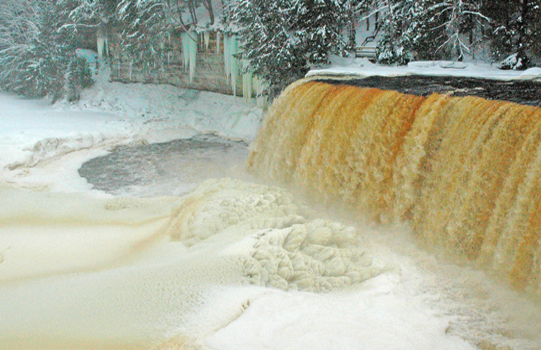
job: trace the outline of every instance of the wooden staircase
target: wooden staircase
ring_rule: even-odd
[[[360,58],[367,58],[372,61],[376,59],[377,46],[368,46],[367,44],[375,41],[375,35],[371,36],[367,37],[361,45],[356,47],[355,50],[355,57]]]

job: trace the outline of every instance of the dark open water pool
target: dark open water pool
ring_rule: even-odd
[[[191,191],[199,183],[209,178],[238,177],[244,173],[244,164],[248,156],[248,145],[244,142],[237,142],[221,138],[214,135],[198,135],[189,139],[180,139],[169,142],[134,146],[119,146],[113,149],[108,155],[92,159],[83,164],[79,171],[80,176],[86,179],[95,189],[116,195],[125,195],[142,197],[164,195],[180,195]]]

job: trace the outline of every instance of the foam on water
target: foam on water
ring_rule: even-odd
[[[91,199],[87,196],[30,192],[7,188],[1,191],[9,206],[0,213],[3,261],[0,267],[1,286],[0,291],[0,335],[3,348],[40,348],[97,346],[103,342],[114,344],[150,346],[171,338],[196,344],[205,336],[238,316],[239,308],[252,295],[261,294],[261,289],[247,289],[234,295],[223,291],[236,286],[266,286],[289,290],[326,291],[370,278],[380,271],[358,247],[355,230],[336,223],[322,220],[311,221],[304,217],[290,194],[276,188],[246,183],[236,180],[223,179],[206,181],[192,194],[183,198],[165,197],[149,199],[121,198],[106,200]]]
[[[372,266],[372,261],[358,246],[356,230],[352,227],[346,227],[339,223],[322,220],[308,220],[294,203],[292,195],[278,188],[223,179],[206,181],[192,194],[184,198],[183,202],[173,213],[172,223],[166,232],[190,247],[210,238],[223,242],[229,239],[222,236],[240,236],[249,235],[249,258],[245,262],[244,274],[252,284],[288,290],[329,291],[337,287],[348,285],[362,281],[379,274],[380,268]]]

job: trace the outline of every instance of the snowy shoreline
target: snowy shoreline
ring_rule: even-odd
[[[307,73],[307,78],[314,76],[339,76],[360,78],[378,75],[383,76],[399,76],[416,75],[439,76],[470,77],[507,81],[508,80],[532,80],[541,81],[541,68],[536,67],[523,71],[498,69],[496,65],[478,62],[429,61],[417,61],[411,62],[406,66],[385,66],[372,63],[366,59],[355,59],[351,64],[344,66],[333,66],[326,68],[316,68]]]
[[[241,98],[209,92],[183,89],[168,85],[138,84],[125,84],[107,81],[107,74],[97,75],[97,83],[91,88],[83,91],[81,100],[76,103],[60,101],[51,106],[47,99],[29,100],[0,91],[0,104],[4,107],[0,120],[0,144],[4,151],[0,153],[0,178],[18,186],[33,188],[45,188],[55,191],[77,192],[82,189],[89,190],[90,186],[76,173],[84,161],[103,155],[116,146],[166,142],[177,139],[189,138],[200,133],[211,133],[232,140],[242,140],[248,143],[255,137],[263,116],[262,110],[253,105],[249,105]],[[64,162],[58,170],[54,169],[60,159]]]

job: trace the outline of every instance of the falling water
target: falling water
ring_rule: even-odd
[[[541,250],[539,245],[541,232],[541,108],[500,101],[492,101],[476,97],[452,97],[436,94],[425,97],[408,95],[393,91],[317,82],[299,82],[289,87],[272,106],[253,146],[248,165],[250,171],[262,177],[297,187],[306,194],[326,203],[343,203],[360,216],[379,223],[409,223],[422,245],[465,258],[505,279],[519,289],[541,296]]]

